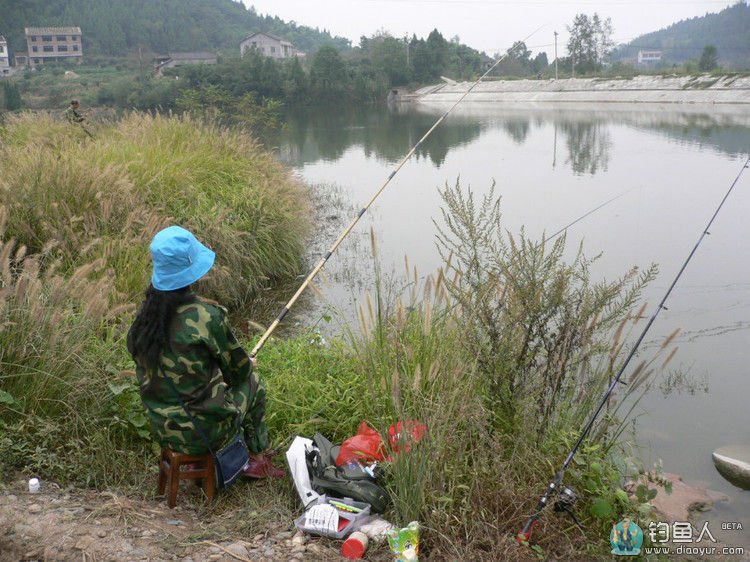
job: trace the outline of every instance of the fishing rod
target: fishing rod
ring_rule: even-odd
[[[628,384],[621,381],[621,377],[661,310],[666,309],[665,303],[674,288],[706,235],[710,234],[709,230],[743,173],[750,165],[750,157],[749,157],[725,194],[697,241],[695,245],[687,257],[650,318],[615,377],[610,384],[594,413],[584,427],[578,439],[537,505],[534,512],[516,536],[516,541],[520,544],[528,544],[535,525],[541,513],[555,493],[557,493],[562,483],[564,473],[601,412],[617,384]],[[564,488],[560,493],[562,497],[561,504],[570,504],[575,496],[570,489]]]
[[[496,66],[513,52],[511,48],[507,53],[502,56],[479,77],[468,89],[432,126],[407,153],[367,203],[352,220],[304,280],[296,292],[283,308],[277,317],[267,329],[250,353],[250,357],[255,357],[259,351],[263,347],[270,336],[302,294],[307,287],[323,267],[341,243],[348,235],[366,212],[400,170],[410,159],[419,147],[443,121]],[[541,26],[521,40],[524,42],[545,26]]]

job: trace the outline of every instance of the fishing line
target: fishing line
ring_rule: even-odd
[[[533,514],[527,521],[516,537],[517,542],[521,544],[527,544],[540,514],[562,483],[563,475],[583,441],[588,434],[617,384],[627,384],[620,381],[624,372],[661,310],[666,309],[665,303],[674,288],[705,237],[710,234],[709,230],[743,173],[750,165],[750,157],[748,157],[743,166],[720,202],[697,241],[668,288],[622,365],[603,396],[596,410],[584,427],[578,439],[566,458],[564,462],[538,503]]]
[[[547,238],[546,237],[546,241],[552,240],[563,233],[569,228],[590,215],[614,201],[618,199],[633,190],[628,190],[610,199],[596,207],[590,210],[554,233]]]
[[[432,126],[422,137],[407,153],[368,202],[352,220],[309,274],[298,289],[260,339],[250,353],[253,358],[263,346],[276,328],[283,320],[286,315],[310,283],[323,267],[330,257],[374,202],[400,170],[406,164],[421,145],[443,121],[496,66],[512,53],[512,48],[483,73],[468,89]],[[521,42],[524,42],[544,27],[542,25],[524,38]]]
[[[559,229],[549,236],[548,237],[543,235],[540,244],[544,244],[553,240],[567,231],[571,227],[587,217],[618,199],[629,193],[633,189],[630,189],[615,196],[583,214]],[[491,274],[496,274],[496,270],[491,270],[478,264],[477,267],[486,273]],[[518,254],[519,258],[525,254],[526,249],[522,248]]]
[[[634,188],[619,194],[602,203],[594,208],[588,211],[567,224],[556,231],[547,238],[544,234],[540,243],[542,245],[553,240],[567,231],[571,227],[592,214],[627,194],[631,192]],[[489,269],[476,263],[477,268],[490,275],[499,275],[495,269]],[[520,259],[525,253],[527,248],[522,248],[517,255]],[[453,310],[459,307],[461,303],[457,301],[449,310]],[[479,301],[483,301],[486,295],[479,296]],[[488,292],[492,287],[491,286],[487,288]]]

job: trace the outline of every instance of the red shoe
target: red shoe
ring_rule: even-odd
[[[286,475],[285,471],[274,466],[271,462],[269,458],[262,454],[259,454],[255,456],[251,456],[249,461],[244,470],[244,474],[246,477],[258,479],[271,477],[272,478],[284,478]]]

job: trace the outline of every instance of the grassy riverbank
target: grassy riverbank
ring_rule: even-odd
[[[621,396],[612,400],[565,477],[582,497],[578,510],[583,529],[547,510],[535,532],[536,550],[518,547],[513,539],[567,453],[618,364],[624,334],[640,321],[634,305],[653,272],[631,271],[615,282],[595,283],[589,277],[590,260],[579,254],[570,264],[563,261],[565,238],[547,243],[506,236],[495,198],[477,202],[458,185],[443,190],[446,227],[437,239],[446,259],[444,269],[422,282],[412,269],[409,291],[390,300],[379,276],[350,332],[326,344],[309,334],[271,340],[258,357],[269,395],[268,422],[276,445],[286,446],[294,435],[312,436],[318,430],[336,443],[353,434],[362,420],[383,432],[397,420],[419,420],[429,427],[428,437],[393,459],[385,479],[394,501],[386,517],[402,525],[416,518],[423,526],[423,551],[436,560],[487,560],[532,558],[587,559],[604,550],[613,520],[647,517],[640,499],[630,499],[621,488],[629,463],[616,439],[622,429]],[[134,115],[95,130],[91,139],[82,130],[45,117],[10,116],[0,130],[0,436],[0,465],[5,475],[16,469],[53,481],[151,497],[155,487],[155,455],[134,379],[122,373],[131,366],[123,338],[149,274],[148,243],[158,229],[174,222],[189,227],[217,251],[217,267],[204,291],[237,311],[256,301],[261,290],[297,274],[308,228],[308,194],[272,158],[244,135],[183,119]],[[290,524],[299,506],[289,482],[254,487],[241,483],[207,511],[208,516],[232,515],[233,529],[243,535]],[[646,385],[650,371],[646,365],[630,378],[629,393]]]
[[[123,336],[150,278],[149,241],[158,230],[173,223],[195,230],[218,253],[217,264],[202,291],[236,310],[244,307],[268,286],[294,277],[301,269],[301,258],[309,225],[308,192],[267,153],[242,134],[184,119],[132,114],[116,123],[92,128],[93,139],[82,129],[42,115],[8,116],[0,129],[0,272],[0,420],[6,426],[2,447],[11,465],[24,466],[50,478],[71,479],[106,487],[127,480],[132,467],[151,465],[145,453],[151,446],[134,380],[118,375],[131,364],[124,347]]]

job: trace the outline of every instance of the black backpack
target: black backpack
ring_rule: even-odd
[[[332,445],[330,441],[318,433],[312,438],[317,449],[313,449],[307,453],[307,464],[313,489],[319,493],[341,498],[347,497],[357,501],[365,502],[371,505],[371,511],[375,513],[383,513],[390,501],[387,491],[375,482],[375,478],[365,471],[361,465],[354,464],[343,467],[336,466],[335,462],[339,447]]]

